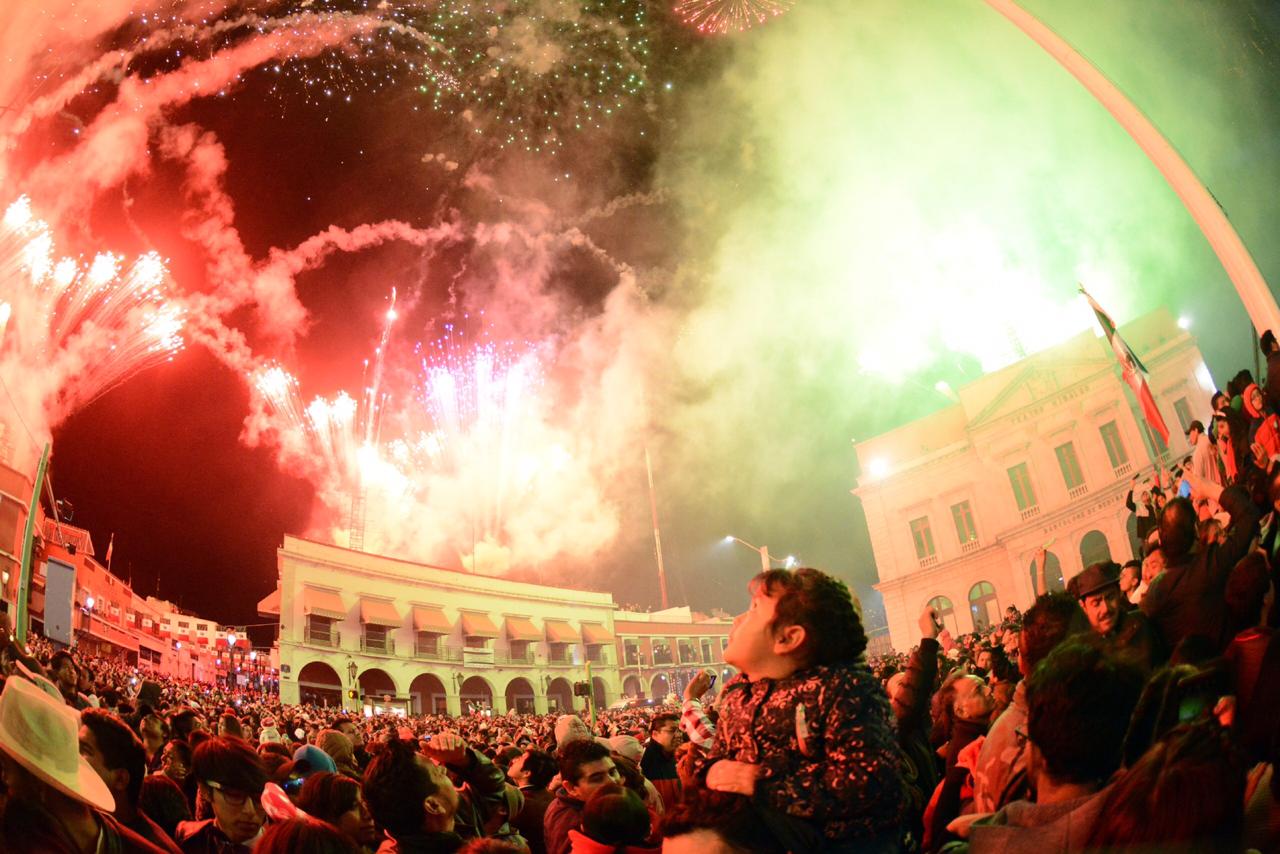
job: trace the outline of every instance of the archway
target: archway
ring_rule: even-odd
[[[956,615],[952,601],[946,596],[938,595],[929,600],[927,604],[933,608],[944,626],[951,634],[953,638],[959,637],[958,619]]]
[[[607,687],[605,682],[600,676],[593,676],[591,681],[592,685],[592,698],[596,709],[600,710],[607,708]]]
[[[378,668],[371,668],[359,674],[358,680],[362,696],[375,697],[380,698],[387,695],[394,697],[398,694],[394,681],[386,671]]]
[[[409,691],[417,714],[447,714],[446,691],[443,681],[432,673],[422,673],[412,681]]]
[[[1086,568],[1093,564],[1101,562],[1110,562],[1112,558],[1108,540],[1103,532],[1096,530],[1091,530],[1085,534],[1081,541],[1080,547],[1081,563],[1082,567]]]
[[[994,586],[990,583],[985,581],[980,581],[972,587],[968,595],[974,630],[980,632],[1000,620],[999,606]]]
[[[341,706],[343,689],[341,679],[334,668],[322,661],[313,661],[304,666],[299,673],[297,678],[300,690],[300,703],[321,706]]]
[[[564,677],[557,677],[550,682],[547,690],[548,704],[549,711],[564,713],[572,712],[575,704],[570,683]]]
[[[651,691],[650,695],[653,700],[660,703],[664,701],[668,693],[671,692],[670,684],[666,674],[658,673],[651,678]]]
[[[526,679],[522,677],[515,677],[506,685],[505,694],[507,712],[516,712],[522,714],[532,714],[534,710],[534,692],[532,684]]]
[[[642,684],[639,678],[634,675],[629,675],[624,679],[623,686],[623,692],[627,697],[638,699],[642,698],[644,692]]]
[[[1045,572],[1048,592],[1060,591],[1065,590],[1065,582],[1060,561],[1053,552],[1047,552]],[[1037,564],[1037,558],[1033,557],[1029,567],[1029,571],[1033,593],[1038,596],[1047,591],[1040,589],[1038,576],[1039,572]]]
[[[487,680],[479,676],[472,676],[464,681],[460,688],[460,697],[463,714],[485,710],[493,710],[493,691]]]

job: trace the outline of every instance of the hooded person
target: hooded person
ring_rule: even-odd
[[[259,735],[259,744],[272,743],[283,743],[283,737],[279,729],[277,728],[275,718],[267,716],[262,719],[262,728]]]
[[[55,700],[30,681],[17,676],[8,678],[0,695],[0,766],[8,793],[0,819],[0,849],[10,853],[59,851],[138,852],[153,854],[163,851],[119,823],[112,815],[116,799],[98,772],[79,752],[79,715],[63,701]]]
[[[353,745],[349,738],[341,732],[335,729],[326,729],[321,731],[317,739],[317,746],[332,759],[338,772],[358,778],[360,773],[356,763]]]

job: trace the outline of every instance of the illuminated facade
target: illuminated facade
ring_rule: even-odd
[[[1147,427],[1105,340],[1086,332],[957,390],[958,403],[855,446],[863,481],[854,491],[865,510],[893,647],[904,651],[918,643],[916,619],[926,604],[933,603],[954,635],[1001,620],[1008,605],[1025,609],[1034,599],[1033,558],[1048,543],[1047,586],[1056,590],[1090,563],[1111,558],[1122,562],[1132,556],[1131,519],[1124,502],[1134,474],[1150,475],[1161,453],[1177,458],[1189,453],[1184,433],[1191,419],[1207,422],[1214,385],[1194,339],[1162,309],[1122,326],[1121,333],[1150,371],[1149,383],[1170,432],[1169,450]]]
[[[341,704],[356,711],[406,713],[489,711],[544,712],[580,708],[586,701],[572,693],[575,682],[589,685],[598,708],[616,701],[621,692],[614,623],[615,607],[611,595],[508,580],[450,570],[286,536],[278,552],[279,588],[259,603],[260,614],[279,616],[280,693],[283,703]]]
[[[731,618],[699,615],[684,605],[655,612],[617,612],[614,624],[617,635],[616,652],[622,668],[622,693],[629,699],[650,699],[661,702],[671,693],[679,695],[698,669],[713,667],[722,681],[735,671],[724,663],[723,653],[732,623]]]

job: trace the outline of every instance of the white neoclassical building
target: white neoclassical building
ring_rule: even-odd
[[[351,710],[457,714],[470,710],[545,712],[583,707],[586,701],[573,695],[575,682],[590,685],[597,706],[604,707],[621,696],[614,630],[615,605],[610,594],[553,587],[459,572],[286,536],[278,554],[279,588],[259,604],[260,613],[279,616],[280,695],[284,703],[342,704]]]
[[[1089,331],[959,388],[954,405],[854,446],[862,475],[854,493],[863,503],[894,649],[907,650],[917,642],[916,617],[932,601],[954,635],[1000,620],[1008,604],[1024,609],[1034,600],[1033,560],[1039,548],[1048,545],[1048,585],[1058,589],[1090,563],[1110,557],[1122,562],[1132,557],[1131,524],[1125,501],[1134,474],[1150,475],[1160,454],[1189,454],[1184,432],[1191,420],[1207,421],[1214,384],[1194,339],[1163,308],[1121,327],[1121,333],[1150,371],[1149,383],[1171,434],[1168,450],[1148,428],[1105,340]]]

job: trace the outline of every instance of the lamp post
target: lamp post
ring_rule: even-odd
[[[767,546],[757,546],[738,537],[727,534],[723,541],[727,544],[736,542],[756,552],[760,555],[762,571],[767,572],[771,569],[771,560],[783,563],[784,567],[789,569],[796,565],[796,558],[790,554],[785,558],[778,558],[769,554]]]

